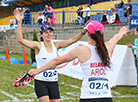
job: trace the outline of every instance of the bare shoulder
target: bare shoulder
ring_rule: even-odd
[[[35,49],[40,49],[41,47],[41,43],[36,41],[32,41],[35,45]]]
[[[84,45],[82,46],[80,46],[76,47],[79,52],[82,53],[88,53],[90,50],[88,46]]]

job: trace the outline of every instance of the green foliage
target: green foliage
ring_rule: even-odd
[[[31,59],[35,59],[35,53],[34,49],[31,49],[30,52],[30,57]],[[35,29],[34,30],[33,37],[33,41],[39,41],[37,37],[37,33]]]
[[[137,36],[133,33],[135,32],[132,32],[126,36],[125,36],[117,43],[123,45],[130,44],[128,43],[134,44],[135,39]]]

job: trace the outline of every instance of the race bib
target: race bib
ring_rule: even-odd
[[[107,78],[95,77],[90,77],[92,78],[88,78],[88,90],[89,94],[99,95],[104,94],[108,94],[109,90],[109,83]]]
[[[44,79],[47,81],[58,81],[58,79],[57,70],[47,70],[49,71],[44,71],[43,74]]]

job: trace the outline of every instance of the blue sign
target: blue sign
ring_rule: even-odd
[[[130,16],[130,29],[136,29],[134,28],[138,27],[138,16]]]

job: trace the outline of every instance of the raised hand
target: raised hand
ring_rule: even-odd
[[[23,12],[21,14],[18,8],[17,7],[14,11],[14,15],[18,22],[21,23],[24,16],[24,14],[25,10],[21,11]]]
[[[128,33],[126,32],[129,32],[128,27],[127,29],[124,25],[119,31],[119,33],[124,35]]]

